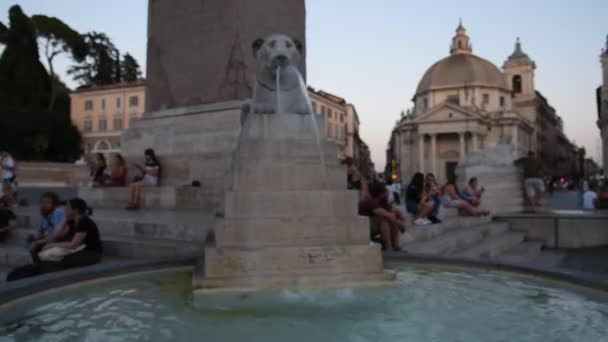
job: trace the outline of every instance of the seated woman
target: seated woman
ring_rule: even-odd
[[[462,192],[460,196],[474,206],[478,207],[481,203],[481,198],[484,192],[485,192],[485,188],[479,186],[477,177],[473,177],[469,180],[468,184]]]
[[[124,187],[126,184],[127,167],[124,159],[121,154],[115,154],[113,164],[113,169],[109,177],[105,182],[105,186],[110,187]]]
[[[7,277],[7,281],[12,281],[45,273],[54,272],[77,267],[83,267],[99,263],[102,258],[103,249],[98,228],[94,221],[89,217],[91,210],[87,205],[85,201],[79,198],[74,198],[68,201],[64,219],[54,231],[54,242],[44,244],[41,248],[42,252],[54,248],[62,251],[62,254],[57,261],[41,260],[39,253],[32,253],[34,264],[19,267],[12,271]]]
[[[444,188],[443,205],[447,208],[456,208],[462,211],[468,215],[475,216],[484,216],[489,214],[489,211],[484,211],[479,208],[474,206],[462,198],[458,190],[456,176],[450,175],[448,178],[448,182]]]
[[[422,173],[416,173],[411,180],[406,192],[406,208],[409,213],[415,216],[414,225],[428,225],[434,222],[429,218],[432,214],[435,205],[430,197],[428,192],[425,191],[424,176]]]
[[[428,173],[425,178],[425,189],[427,189],[428,195],[432,199],[434,203],[434,207],[432,212],[430,216],[429,215],[430,220],[434,223],[440,223],[442,222],[438,219],[439,211],[441,207],[441,193],[440,188],[433,173]]]
[[[105,156],[101,153],[96,153],[95,156],[92,173],[92,179],[91,179],[93,187],[103,186],[108,178],[107,174],[105,173],[107,166]]]
[[[383,250],[391,250],[400,251],[399,240],[399,232],[405,233],[406,228],[402,214],[398,209],[391,207],[388,203],[388,198],[389,194],[383,183],[373,183],[369,189],[369,193],[365,193],[359,204],[359,215],[365,216],[369,217],[370,223],[370,234],[373,238],[379,234]]]
[[[154,186],[158,185],[158,182],[161,168],[157,158],[153,149],[147,149],[145,152],[145,166],[137,165],[134,166],[140,171],[142,175],[139,180],[132,183],[129,188],[129,197],[130,195],[129,203],[126,208],[128,210],[136,210],[140,208],[141,189],[144,187]]]
[[[13,208],[17,206],[17,197],[16,195],[12,184],[5,182],[6,183],[2,183],[2,193],[0,199],[0,207],[9,208]]]

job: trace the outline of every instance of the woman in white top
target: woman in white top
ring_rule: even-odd
[[[13,184],[15,181],[15,172],[16,164],[14,159],[9,153],[5,151],[0,151],[0,162],[3,182],[6,183]]]
[[[135,166],[142,174],[141,178],[131,184],[129,188],[129,192],[130,198],[129,203],[126,208],[128,210],[136,210],[140,208],[140,202],[141,188],[145,187],[158,185],[158,183],[160,172],[160,165],[153,149],[147,149],[145,152],[145,162],[144,166],[137,164]]]

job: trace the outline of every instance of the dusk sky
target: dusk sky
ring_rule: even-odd
[[[384,167],[386,146],[392,129],[401,111],[412,107],[412,98],[417,85],[425,70],[438,60],[448,55],[452,36],[460,17],[473,43],[473,52],[500,67],[513,50],[516,37],[520,36],[524,50],[536,63],[536,87],[563,118],[566,133],[575,143],[584,145],[591,156],[598,160],[600,147],[595,98],[595,89],[601,83],[601,68],[599,57],[608,33],[608,0],[568,1],[564,0],[510,1],[506,2],[476,1],[330,0],[308,0],[307,5],[307,50],[308,84],[343,97],[356,106],[360,117],[362,138],[370,145],[377,170]],[[18,3],[28,15],[43,14],[60,18],[79,32],[97,31],[106,33],[120,50],[134,55],[145,71],[147,7],[147,0],[112,0],[96,1],[86,0],[2,0],[0,4],[0,21],[6,23],[8,7]],[[71,61],[64,59],[57,64],[63,79],[71,87],[77,85],[64,73]]]

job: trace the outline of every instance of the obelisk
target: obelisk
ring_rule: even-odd
[[[149,0],[148,31],[146,112],[232,100],[238,100],[250,97],[251,83],[255,70],[251,44],[255,39],[265,37],[273,33],[285,33],[305,43],[305,0]]]

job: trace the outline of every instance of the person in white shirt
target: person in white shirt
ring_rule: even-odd
[[[583,193],[582,197],[583,203],[583,209],[590,210],[595,209],[598,196],[594,189],[588,189]]]
[[[2,178],[3,182],[11,184],[15,182],[15,168],[16,164],[14,159],[9,153],[5,151],[0,151],[0,163],[2,170]]]

